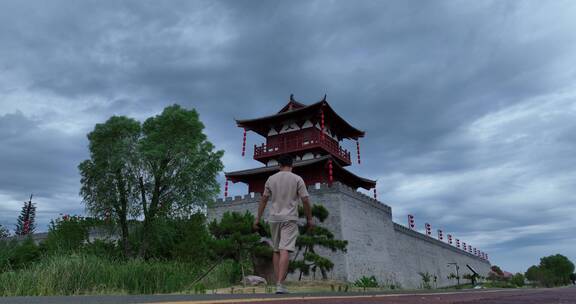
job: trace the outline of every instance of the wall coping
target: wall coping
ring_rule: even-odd
[[[483,259],[473,254],[458,248],[449,244],[426,235],[414,230],[408,228],[400,224],[394,223],[394,230],[397,232],[403,233],[409,236],[417,238],[442,247],[457,253],[463,254],[482,262],[490,264],[489,260]]]

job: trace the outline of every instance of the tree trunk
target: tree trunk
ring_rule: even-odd
[[[129,232],[128,225],[126,217],[122,217],[120,220],[121,232],[122,243],[124,256],[127,258],[132,256],[129,240]]]

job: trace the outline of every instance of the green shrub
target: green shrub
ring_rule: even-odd
[[[51,221],[47,238],[43,244],[49,253],[57,253],[78,251],[88,238],[88,230],[91,223],[78,216],[73,216],[63,215],[61,218]]]
[[[19,242],[15,240],[7,241],[0,241],[0,272],[8,271],[22,268],[40,259],[41,255],[41,250],[31,238],[29,237]]]
[[[519,273],[514,274],[509,281],[512,284],[518,287],[523,287],[524,285],[525,278],[523,274]]]
[[[368,276],[364,276],[359,279],[355,281],[354,286],[362,288],[374,288],[379,286],[377,279],[373,276],[367,277]]]
[[[430,273],[426,272],[419,272],[418,274],[420,275],[421,279],[421,288],[427,289],[431,289],[432,287],[431,282],[432,276]]]

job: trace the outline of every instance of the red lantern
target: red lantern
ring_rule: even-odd
[[[377,189],[378,188],[374,187],[373,192],[374,199],[377,200]]]
[[[357,160],[358,164],[361,164],[360,150],[360,146],[358,138],[356,141],[357,151]]]
[[[465,252],[467,250],[467,246],[465,242],[462,242],[462,248]]]
[[[456,239],[456,247],[459,248],[460,248],[460,240],[458,239]]]
[[[448,234],[448,242],[451,246],[452,244],[452,235],[450,234]]]
[[[415,227],[415,225],[414,216],[409,214],[408,217],[408,225],[410,229],[414,229]]]
[[[247,134],[246,129],[244,129],[243,134],[243,141],[242,150],[242,154],[243,158],[245,156],[246,144],[246,136]]]
[[[441,242],[443,239],[443,234],[442,230],[438,229],[438,238]]]
[[[431,236],[431,225],[429,223],[425,223],[425,227],[426,233],[428,236]]]
[[[225,198],[228,197],[228,180],[226,177],[225,185],[224,196]]]
[[[324,134],[325,120],[324,113],[322,109],[321,111],[321,137],[322,141],[324,138]]]
[[[328,162],[329,184],[331,185],[333,182],[333,167],[332,160],[329,160]]]

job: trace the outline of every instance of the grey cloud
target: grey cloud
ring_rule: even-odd
[[[318,101],[325,92],[334,108],[354,125],[367,131],[367,138],[361,140],[363,164],[351,169],[366,177],[379,178],[379,197],[394,207],[396,220],[403,223],[405,213],[416,212],[420,221],[429,221],[461,235],[474,237],[475,230],[485,233],[559,221],[573,230],[566,215],[575,196],[574,123],[574,63],[573,3],[560,1],[547,3],[489,1],[470,3],[406,1],[364,1],[356,3],[321,1],[272,2],[268,1],[170,1],[85,2],[53,1],[46,3],[19,1],[0,4],[0,195],[9,195],[15,201],[33,188],[42,193],[53,208],[45,210],[45,219],[58,210],[79,210],[77,163],[87,156],[85,132],[111,115],[127,115],[143,119],[173,102],[198,109],[211,138],[220,149],[226,149],[226,170],[258,166],[257,161],[239,157],[241,134],[232,119],[256,117],[276,112],[293,92],[302,103]],[[536,231],[491,247],[497,263],[510,263],[515,271],[535,262],[512,263],[508,254],[515,246],[550,243]],[[549,100],[562,100],[556,94],[566,94],[566,99],[539,108]],[[248,147],[263,140],[250,134]],[[63,130],[53,127],[63,120],[71,128]],[[509,119],[513,122],[490,125],[500,119]],[[244,191],[243,187],[235,184],[232,191]],[[2,111],[8,105],[20,111]],[[345,144],[354,152],[353,142]]]

